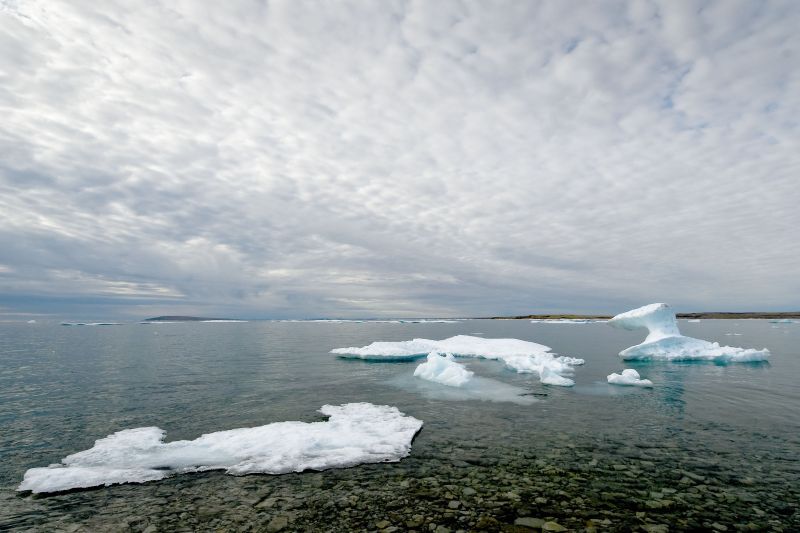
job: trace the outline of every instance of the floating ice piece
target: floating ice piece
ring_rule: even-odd
[[[640,376],[636,370],[632,369],[624,369],[621,374],[613,373],[607,376],[607,380],[610,384],[630,386],[652,387],[653,383],[647,379],[640,379]]]
[[[770,354],[766,348],[759,350],[725,346],[699,339],[684,336],[680,334],[674,312],[667,304],[654,303],[615,316],[608,322],[612,326],[629,330],[647,328],[649,333],[644,342],[621,351],[619,355],[626,360],[666,359],[675,361],[686,360],[709,360],[721,362],[748,362],[765,360]]]
[[[439,341],[419,338],[408,341],[390,342],[376,342],[364,347],[337,348],[331,351],[345,358],[359,358],[368,360],[391,361],[412,360],[422,358],[433,352],[448,353],[463,357],[475,357],[503,361],[506,365],[520,373],[537,373],[542,383],[565,386],[574,385],[574,381],[563,375],[573,373],[573,366],[584,364],[584,360],[570,357],[559,357],[550,352],[550,348],[537,343],[515,339],[489,339],[465,335],[459,335]]]
[[[284,320],[275,320],[278,322],[293,322],[330,323],[376,323],[409,324],[449,323],[458,323],[467,319],[288,319]]]
[[[531,319],[530,322],[533,323],[556,324],[577,324],[600,323],[607,322],[606,320],[598,319]]]
[[[461,364],[455,361],[454,357],[450,354],[441,355],[436,352],[432,352],[427,357],[427,361],[422,363],[415,369],[414,376],[445,385],[455,387],[461,387],[470,381],[475,373],[468,370]]]
[[[64,326],[104,326],[123,325],[118,322],[92,322],[88,323],[80,322],[62,322],[61,325]]]
[[[360,464],[398,461],[409,454],[413,437],[422,426],[422,421],[402,413],[395,407],[360,403],[351,403],[338,406],[325,405],[319,411],[329,417],[329,421],[309,423],[294,421],[274,423],[257,427],[236,429],[205,434],[196,439],[163,443],[165,432],[157,427],[145,427],[120,431],[97,441],[93,448],[64,457],[61,464],[29,469],[17,490],[40,493],[123,483],[138,483],[166,478],[174,474],[219,469],[225,469],[229,474],[238,475],[257,473],[280,474],[299,471],[349,467]]]
[[[699,319],[690,319],[686,321],[690,323],[699,323],[702,321]]]
[[[539,401],[536,395],[526,388],[516,386],[490,378],[477,375],[473,376],[466,384],[456,387],[446,386],[413,376],[408,373],[399,373],[386,382],[405,391],[421,395],[429,399],[449,401],[483,401],[507,403],[512,403],[520,405],[531,405]]]

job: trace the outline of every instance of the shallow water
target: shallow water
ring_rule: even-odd
[[[284,322],[141,324],[66,327],[55,324],[0,324],[0,528],[96,530],[192,530],[209,528],[293,530],[414,529],[513,530],[519,517],[552,520],[568,528],[706,530],[715,528],[792,531],[800,529],[800,386],[800,324],[775,324],[761,320],[708,320],[697,323],[680,322],[681,333],[730,345],[770,349],[773,355],[768,363],[735,364],[642,362],[623,364],[616,353],[644,339],[645,332],[620,331],[603,324],[533,324],[527,321],[468,321],[454,323]],[[125,428],[155,425],[167,430],[167,440],[191,439],[208,432],[286,420],[320,421],[319,406],[356,401],[393,405],[425,422],[408,458],[399,463],[306,474],[233,477],[220,472],[182,475],[163,481],[38,497],[14,492],[26,469],[58,462],[64,456],[91,447],[94,440]],[[437,339],[480,332],[485,338],[512,337],[550,345],[556,353],[583,358],[587,364],[576,369],[574,388],[544,386],[534,376],[514,373],[495,361],[461,359],[479,378],[480,390],[463,392],[412,378],[417,363],[378,363],[341,359],[329,353],[332,348],[365,345],[377,340]],[[610,386],[605,377],[628,366],[654,382],[653,390]]]

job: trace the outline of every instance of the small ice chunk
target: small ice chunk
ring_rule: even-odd
[[[690,323],[699,323],[702,321],[699,319],[690,319],[686,321]]]
[[[616,385],[633,386],[648,387],[652,387],[653,383],[647,379],[640,379],[639,373],[633,369],[624,369],[621,374],[613,373],[607,376],[608,383]]]
[[[666,303],[654,303],[615,316],[609,322],[610,326],[631,330],[647,327],[649,333],[644,342],[621,351],[619,355],[626,360],[639,360],[662,359],[677,361],[688,360],[707,360],[721,362],[748,362],[765,360],[770,354],[766,348],[759,350],[725,346],[721,346],[717,343],[684,336],[680,334],[674,312]]]
[[[574,366],[584,364],[584,359],[558,356],[550,352],[550,347],[536,343],[517,339],[489,339],[465,335],[459,335],[442,340],[418,339],[395,342],[378,342],[362,347],[340,348],[330,351],[342,357],[386,361],[411,360],[425,357],[432,352],[447,353],[462,357],[475,357],[501,361],[519,373],[535,373],[539,375],[542,382],[553,385],[569,386],[574,385],[574,381],[563,374],[573,374]]]
[[[273,423],[257,427],[236,429],[205,434],[193,440],[163,443],[165,432],[155,426],[124,430],[96,441],[92,448],[65,457],[61,464],[29,469],[17,490],[42,493],[122,483],[138,483],[162,479],[174,474],[222,469],[233,475],[260,473],[274,474],[348,467],[360,464],[398,461],[409,454],[413,437],[421,429],[422,421],[402,413],[395,407],[365,403],[351,403],[337,406],[325,405],[319,411],[330,418],[326,421],[310,423],[294,421]]]
[[[461,364],[455,361],[454,357],[450,354],[441,355],[437,352],[433,352],[427,356],[427,361],[422,363],[415,369],[414,376],[448,386],[461,387],[470,381],[475,373],[468,370]]]

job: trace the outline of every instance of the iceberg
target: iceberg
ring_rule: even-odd
[[[765,360],[770,354],[766,348],[759,350],[725,346],[721,346],[717,343],[684,336],[680,334],[675,314],[669,305],[662,303],[654,303],[615,316],[608,322],[611,326],[628,330],[645,328],[650,332],[643,343],[622,350],[619,354],[624,360],[641,360],[662,359],[675,361],[704,360],[720,362],[748,362]]]
[[[415,369],[414,376],[434,382],[453,387],[461,387],[470,381],[473,377],[474,373],[466,369],[463,364],[456,362],[452,354],[441,355],[436,352],[432,352],[427,357],[427,361],[421,364]]]
[[[205,434],[194,440],[164,442],[165,431],[156,427],[145,427],[120,431],[96,441],[92,448],[67,456],[58,464],[28,470],[17,490],[43,493],[123,483],[139,483],[162,479],[175,474],[222,469],[233,475],[260,473],[275,474],[349,467],[365,463],[395,462],[409,455],[413,438],[422,426],[422,421],[402,413],[396,407],[366,403],[350,403],[337,406],[325,405],[318,411],[329,417],[328,421],[307,423],[297,421],[279,422],[257,427],[236,429]]]
[[[509,367],[520,373],[538,373],[541,383],[563,386],[573,386],[575,381],[565,376],[572,374],[575,366],[585,364],[583,359],[554,355],[548,346],[517,339],[489,339],[465,335],[459,335],[439,341],[419,338],[408,341],[388,342],[375,342],[363,347],[338,348],[330,351],[344,358],[357,358],[375,361],[399,361],[420,359],[431,353],[449,353],[455,356],[483,358],[502,361]]]
[[[629,386],[652,387],[653,385],[652,381],[645,379],[640,379],[639,373],[633,369],[624,369],[621,374],[613,373],[607,376],[607,380],[609,384]]]

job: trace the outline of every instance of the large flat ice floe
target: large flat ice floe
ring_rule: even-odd
[[[466,369],[463,364],[458,363],[451,354],[440,355],[439,353],[433,352],[428,355],[426,362],[421,363],[415,370],[414,376],[448,386],[460,387],[468,383],[472,378],[474,373]]]
[[[550,347],[536,343],[515,339],[488,339],[465,335],[459,335],[442,340],[414,339],[409,341],[387,342],[378,342],[362,347],[339,348],[331,351],[345,358],[357,358],[376,361],[389,361],[412,360],[424,357],[431,353],[449,353],[455,356],[483,358],[502,361],[509,367],[521,373],[538,373],[541,382],[549,385],[574,386],[574,381],[566,376],[574,372],[573,366],[584,364],[584,360],[570,357],[558,356],[550,352]]]
[[[662,359],[677,361],[686,360],[705,360],[723,362],[748,362],[765,360],[769,356],[769,352],[766,348],[758,350],[726,346],[721,346],[717,343],[680,335],[674,311],[665,303],[654,303],[615,316],[608,323],[614,327],[630,330],[645,328],[650,332],[644,342],[621,351],[619,355],[626,360],[639,360]]]
[[[325,405],[318,411],[329,417],[329,421],[309,423],[294,421],[274,423],[257,427],[236,429],[205,434],[196,439],[164,443],[165,432],[157,427],[145,427],[120,431],[97,441],[93,448],[64,457],[61,464],[29,469],[17,490],[42,493],[122,483],[138,483],[162,479],[175,474],[221,469],[235,475],[258,473],[272,474],[349,467],[360,464],[398,461],[410,453],[412,439],[422,426],[422,421],[402,413],[396,407],[375,405],[368,403],[351,403],[338,406]]]
[[[607,322],[607,320],[601,319],[531,319],[530,322],[532,323],[555,324],[579,324],[602,323]]]

